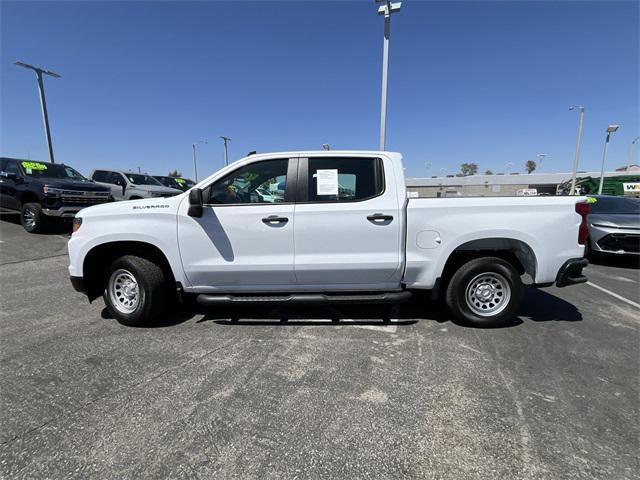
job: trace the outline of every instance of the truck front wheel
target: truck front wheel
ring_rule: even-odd
[[[106,285],[103,296],[107,308],[110,314],[121,323],[130,326],[148,326],[158,319],[161,314],[166,312],[169,300],[172,296],[169,285],[161,268],[155,263],[145,258],[130,255],[126,255],[115,260],[109,268]]]
[[[523,285],[518,271],[509,263],[501,258],[493,257],[484,257],[471,260],[461,266],[451,278],[446,291],[446,303],[452,314],[461,322],[480,327],[494,327],[503,325],[512,318],[521,304],[523,293]]]
[[[29,233],[43,233],[46,228],[46,216],[43,214],[41,205],[37,203],[27,203],[22,206],[20,218],[23,228]]]

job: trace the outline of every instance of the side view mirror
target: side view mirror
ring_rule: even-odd
[[[14,172],[6,172],[2,171],[4,172],[0,172],[0,176],[4,177],[8,179],[15,180],[18,178],[17,174]]]
[[[198,188],[192,188],[189,192],[189,204],[188,215],[192,217],[202,217],[203,213],[203,199],[202,190]]]

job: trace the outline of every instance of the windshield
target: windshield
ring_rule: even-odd
[[[129,173],[125,173],[125,175],[129,181],[133,184],[138,185],[145,185],[162,186],[162,184],[152,177],[148,175],[140,174]]]
[[[45,162],[23,161],[22,160],[21,165],[27,175],[31,177],[46,178],[72,180],[84,181],[89,182],[89,180],[83,176],[73,168],[60,164],[54,164]]]
[[[590,208],[590,213],[597,214],[640,214],[640,199],[620,197],[588,197],[591,199]]]

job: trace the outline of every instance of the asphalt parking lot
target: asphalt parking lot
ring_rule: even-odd
[[[128,328],[107,317],[101,299],[91,304],[68,283],[65,230],[49,235],[27,235],[13,217],[0,215],[0,352],[1,432],[0,475],[4,478],[490,478],[581,478],[624,479],[639,478],[640,271],[625,261],[588,267],[589,284],[562,289],[528,290],[520,314],[508,328],[482,330],[457,326],[437,304],[413,302],[392,313],[391,322],[383,323],[387,310],[377,307],[220,310],[168,318],[162,327],[145,329]]]

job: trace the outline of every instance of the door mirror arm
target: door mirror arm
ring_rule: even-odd
[[[192,188],[189,192],[189,204],[188,215],[192,217],[198,217],[198,218],[203,216],[203,196],[201,188]]]

